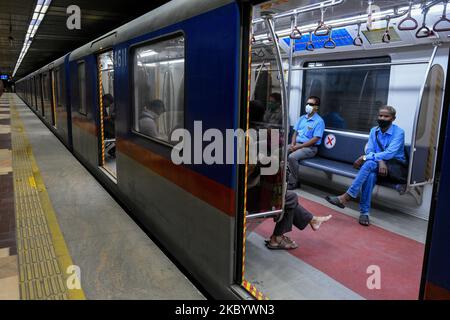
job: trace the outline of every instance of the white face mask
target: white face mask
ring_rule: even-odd
[[[305,110],[308,115],[312,113],[314,111],[314,107],[308,104],[307,106],[306,104]]]

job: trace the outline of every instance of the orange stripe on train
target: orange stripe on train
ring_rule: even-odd
[[[169,180],[190,193],[230,216],[235,217],[235,194],[234,190],[219,183],[183,166],[179,166],[174,164],[169,160],[142,147],[130,141],[118,138],[116,143],[118,151],[124,154],[165,178]]]

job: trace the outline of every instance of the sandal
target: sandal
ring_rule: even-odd
[[[286,237],[282,237],[281,241],[278,243],[274,245],[270,243],[270,240],[266,245],[267,248],[273,250],[290,250],[298,248],[298,245],[293,241]]]
[[[359,220],[359,224],[363,225],[364,226],[369,226],[370,224],[370,220],[368,215],[360,215]]]
[[[334,196],[326,196],[325,199],[330,203],[340,208],[344,209],[345,207],[341,202],[338,197]]]
[[[295,241],[284,235],[282,235],[282,238],[286,240],[286,242],[292,243],[296,244]],[[265,239],[264,241],[266,245],[270,243],[271,239],[269,238],[270,239]]]

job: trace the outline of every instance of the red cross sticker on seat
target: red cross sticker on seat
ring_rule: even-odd
[[[331,134],[328,134],[325,138],[325,147],[328,149],[333,149],[336,143],[336,139],[335,135]]]

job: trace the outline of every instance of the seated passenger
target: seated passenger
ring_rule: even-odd
[[[359,173],[346,193],[336,197],[327,195],[326,200],[332,204],[345,209],[345,204],[352,199],[356,199],[361,192],[360,207],[360,213],[359,224],[366,226],[370,225],[369,213],[371,202],[372,191],[377,181],[377,175],[387,177],[389,173],[386,162],[392,159],[396,159],[406,167],[407,163],[404,152],[404,130],[392,123],[396,118],[396,110],[390,106],[384,106],[379,109],[378,122],[378,126],[371,129],[368,144],[364,155],[358,158],[354,164],[354,168],[360,168]]]
[[[298,203],[298,195],[292,191],[287,191],[286,195],[285,212],[281,221],[277,222],[270,240],[266,240],[266,246],[270,249],[277,250],[281,249],[288,250],[297,248],[298,246],[295,242],[288,237],[284,235],[292,230],[292,225],[295,225],[299,230],[304,230],[309,224],[313,230],[316,231],[320,228],[321,224],[331,219],[333,215],[323,216],[315,216],[304,208]]]
[[[281,125],[282,123],[282,113],[281,102],[282,102],[280,93],[272,93],[269,97],[269,101],[268,101],[263,120],[265,121],[263,122],[273,125]]]
[[[111,139],[115,137],[115,133],[114,118],[115,116],[113,104],[114,104],[114,99],[112,95],[110,94],[106,94],[102,96],[103,102],[103,111],[104,125],[105,137]]]
[[[321,144],[325,126],[324,120],[319,116],[318,111],[320,104],[320,98],[312,96],[307,99],[306,111],[306,115],[301,116],[294,128],[295,131],[292,137],[292,142],[288,150],[289,154],[288,159],[288,167],[289,171],[288,178],[288,190],[292,190],[300,186],[299,175],[299,162],[302,160],[314,157],[318,152],[318,148]]]
[[[248,167],[247,178],[248,176],[247,193],[247,212],[253,213],[260,212],[261,208],[269,207],[260,197],[261,189],[261,172],[260,163],[255,164],[249,164]],[[257,130],[260,124],[263,120],[265,109],[263,103],[257,100],[252,100],[249,104],[249,129]],[[248,143],[257,143],[261,141],[252,141]]]
[[[106,118],[110,118],[114,117],[114,108],[113,103],[114,105],[114,99],[112,95],[108,93],[108,94],[103,95],[102,100],[103,98],[103,116]]]
[[[163,101],[157,99],[150,101],[149,105],[145,105],[141,115],[139,119],[139,129],[140,133],[153,137],[159,137],[157,121],[161,114],[165,112],[165,109]]]

